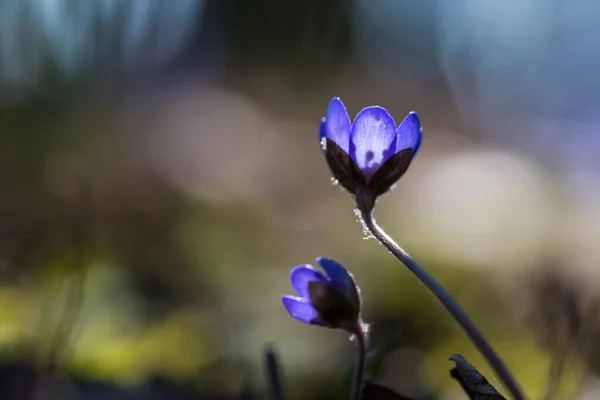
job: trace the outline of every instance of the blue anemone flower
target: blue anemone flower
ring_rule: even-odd
[[[360,309],[361,305],[360,290],[357,286],[351,273],[336,261],[325,257],[316,258],[317,263],[322,267],[326,274],[324,274],[312,265],[307,264],[294,267],[290,273],[291,284],[300,297],[287,295],[282,297],[283,304],[291,316],[305,323],[333,328],[341,328],[352,332],[360,321]]]
[[[356,194],[357,189],[368,191],[375,197],[385,192],[404,174],[418,150],[422,139],[422,130],[418,115],[411,111],[398,126],[387,110],[378,106],[367,107],[358,113],[352,124],[347,111],[341,100],[336,97],[330,101],[325,118],[321,119],[320,136],[321,144],[331,171],[340,184],[352,194]]]

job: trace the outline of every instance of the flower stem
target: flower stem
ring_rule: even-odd
[[[353,332],[356,337],[357,347],[357,357],[353,382],[352,391],[352,400],[360,400],[362,392],[363,382],[363,378],[365,366],[366,351],[365,338],[365,333],[361,323],[358,323]]]
[[[269,384],[271,393],[271,400],[284,400],[285,397],[280,377],[280,365],[275,349],[273,345],[268,345],[265,351],[265,360],[267,372],[267,380]]]
[[[366,207],[361,207],[359,202],[359,210],[363,221],[366,227],[381,244],[385,247],[413,273],[429,290],[442,304],[466,333],[474,344],[487,360],[497,375],[502,381],[511,393],[515,400],[524,400],[525,397],[517,382],[504,363],[484,337],[480,331],[452,297],[441,285],[402,248],[376,223],[370,210]]]

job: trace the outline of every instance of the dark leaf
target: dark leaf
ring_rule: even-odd
[[[450,373],[452,378],[456,379],[460,384],[471,400],[506,400],[487,380],[487,379],[465,360],[461,355],[455,354],[450,357],[450,360],[455,362],[456,367],[451,369]]]

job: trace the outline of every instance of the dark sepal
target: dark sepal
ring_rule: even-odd
[[[360,310],[355,307],[344,295],[332,287],[325,283],[320,281],[311,281],[308,285],[310,301],[319,315],[320,320],[324,322],[327,326],[334,328],[340,328],[352,331],[358,322]]]
[[[357,187],[366,187],[367,184],[365,176],[358,166],[350,156],[333,141],[323,137],[323,150],[325,154],[326,160],[332,173],[334,178],[347,190],[351,193],[354,194]]]
[[[375,172],[368,181],[367,186],[376,197],[388,191],[391,187],[407,170],[414,156],[412,148],[407,148],[397,153],[384,162]]]
[[[484,376],[480,373],[459,354],[455,354],[450,357],[450,360],[455,362],[456,367],[451,369],[450,376],[458,381],[471,400],[506,400],[487,380]]]

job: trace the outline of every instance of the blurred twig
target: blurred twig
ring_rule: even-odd
[[[280,370],[278,358],[275,349],[273,345],[268,345],[265,350],[265,359],[267,374],[267,379],[269,386],[271,394],[271,398],[274,400],[284,400],[285,396],[283,390],[280,377]]]
[[[71,267],[73,272],[70,277],[66,305],[66,310],[61,319],[50,347],[45,370],[49,374],[54,373],[58,365],[60,356],[65,350],[77,321],[85,296],[85,286],[88,268],[88,244],[90,240],[94,216],[93,192],[87,186],[82,185],[85,189],[78,198],[78,203],[73,206],[76,214],[71,231],[71,237],[74,253]]]
[[[589,351],[599,330],[598,319],[600,312],[600,299],[590,290],[582,287],[580,283],[567,278],[565,271],[557,266],[547,269],[546,273],[534,276],[533,305],[530,317],[540,341],[548,350],[552,356],[548,374],[548,384],[544,399],[552,400],[558,397],[561,390],[560,386],[566,373],[573,373],[579,360],[588,358]],[[581,381],[576,384],[581,387]]]
[[[42,361],[41,370],[41,377],[33,391],[34,398],[43,386],[45,381],[50,381],[61,364],[61,358],[65,353],[84,302],[85,294],[85,286],[88,269],[88,244],[91,236],[90,231],[93,224],[87,212],[94,210],[92,193],[88,190],[81,196],[77,198],[78,202],[68,211],[75,210],[75,219],[67,218],[72,221],[70,230],[73,253],[72,263],[69,270],[67,294],[65,302],[65,310],[50,341],[46,356]]]
[[[547,400],[551,400],[555,398],[559,390],[561,380],[564,374],[572,352],[568,343],[557,343],[556,349],[553,353],[550,364],[548,376],[548,384],[544,399]]]
[[[81,266],[71,277],[69,282],[68,293],[66,301],[67,307],[58,325],[49,349],[44,370],[47,374],[52,375],[56,370],[60,361],[60,355],[63,354],[77,321],[83,303],[85,291],[85,285],[87,273],[87,267]]]

